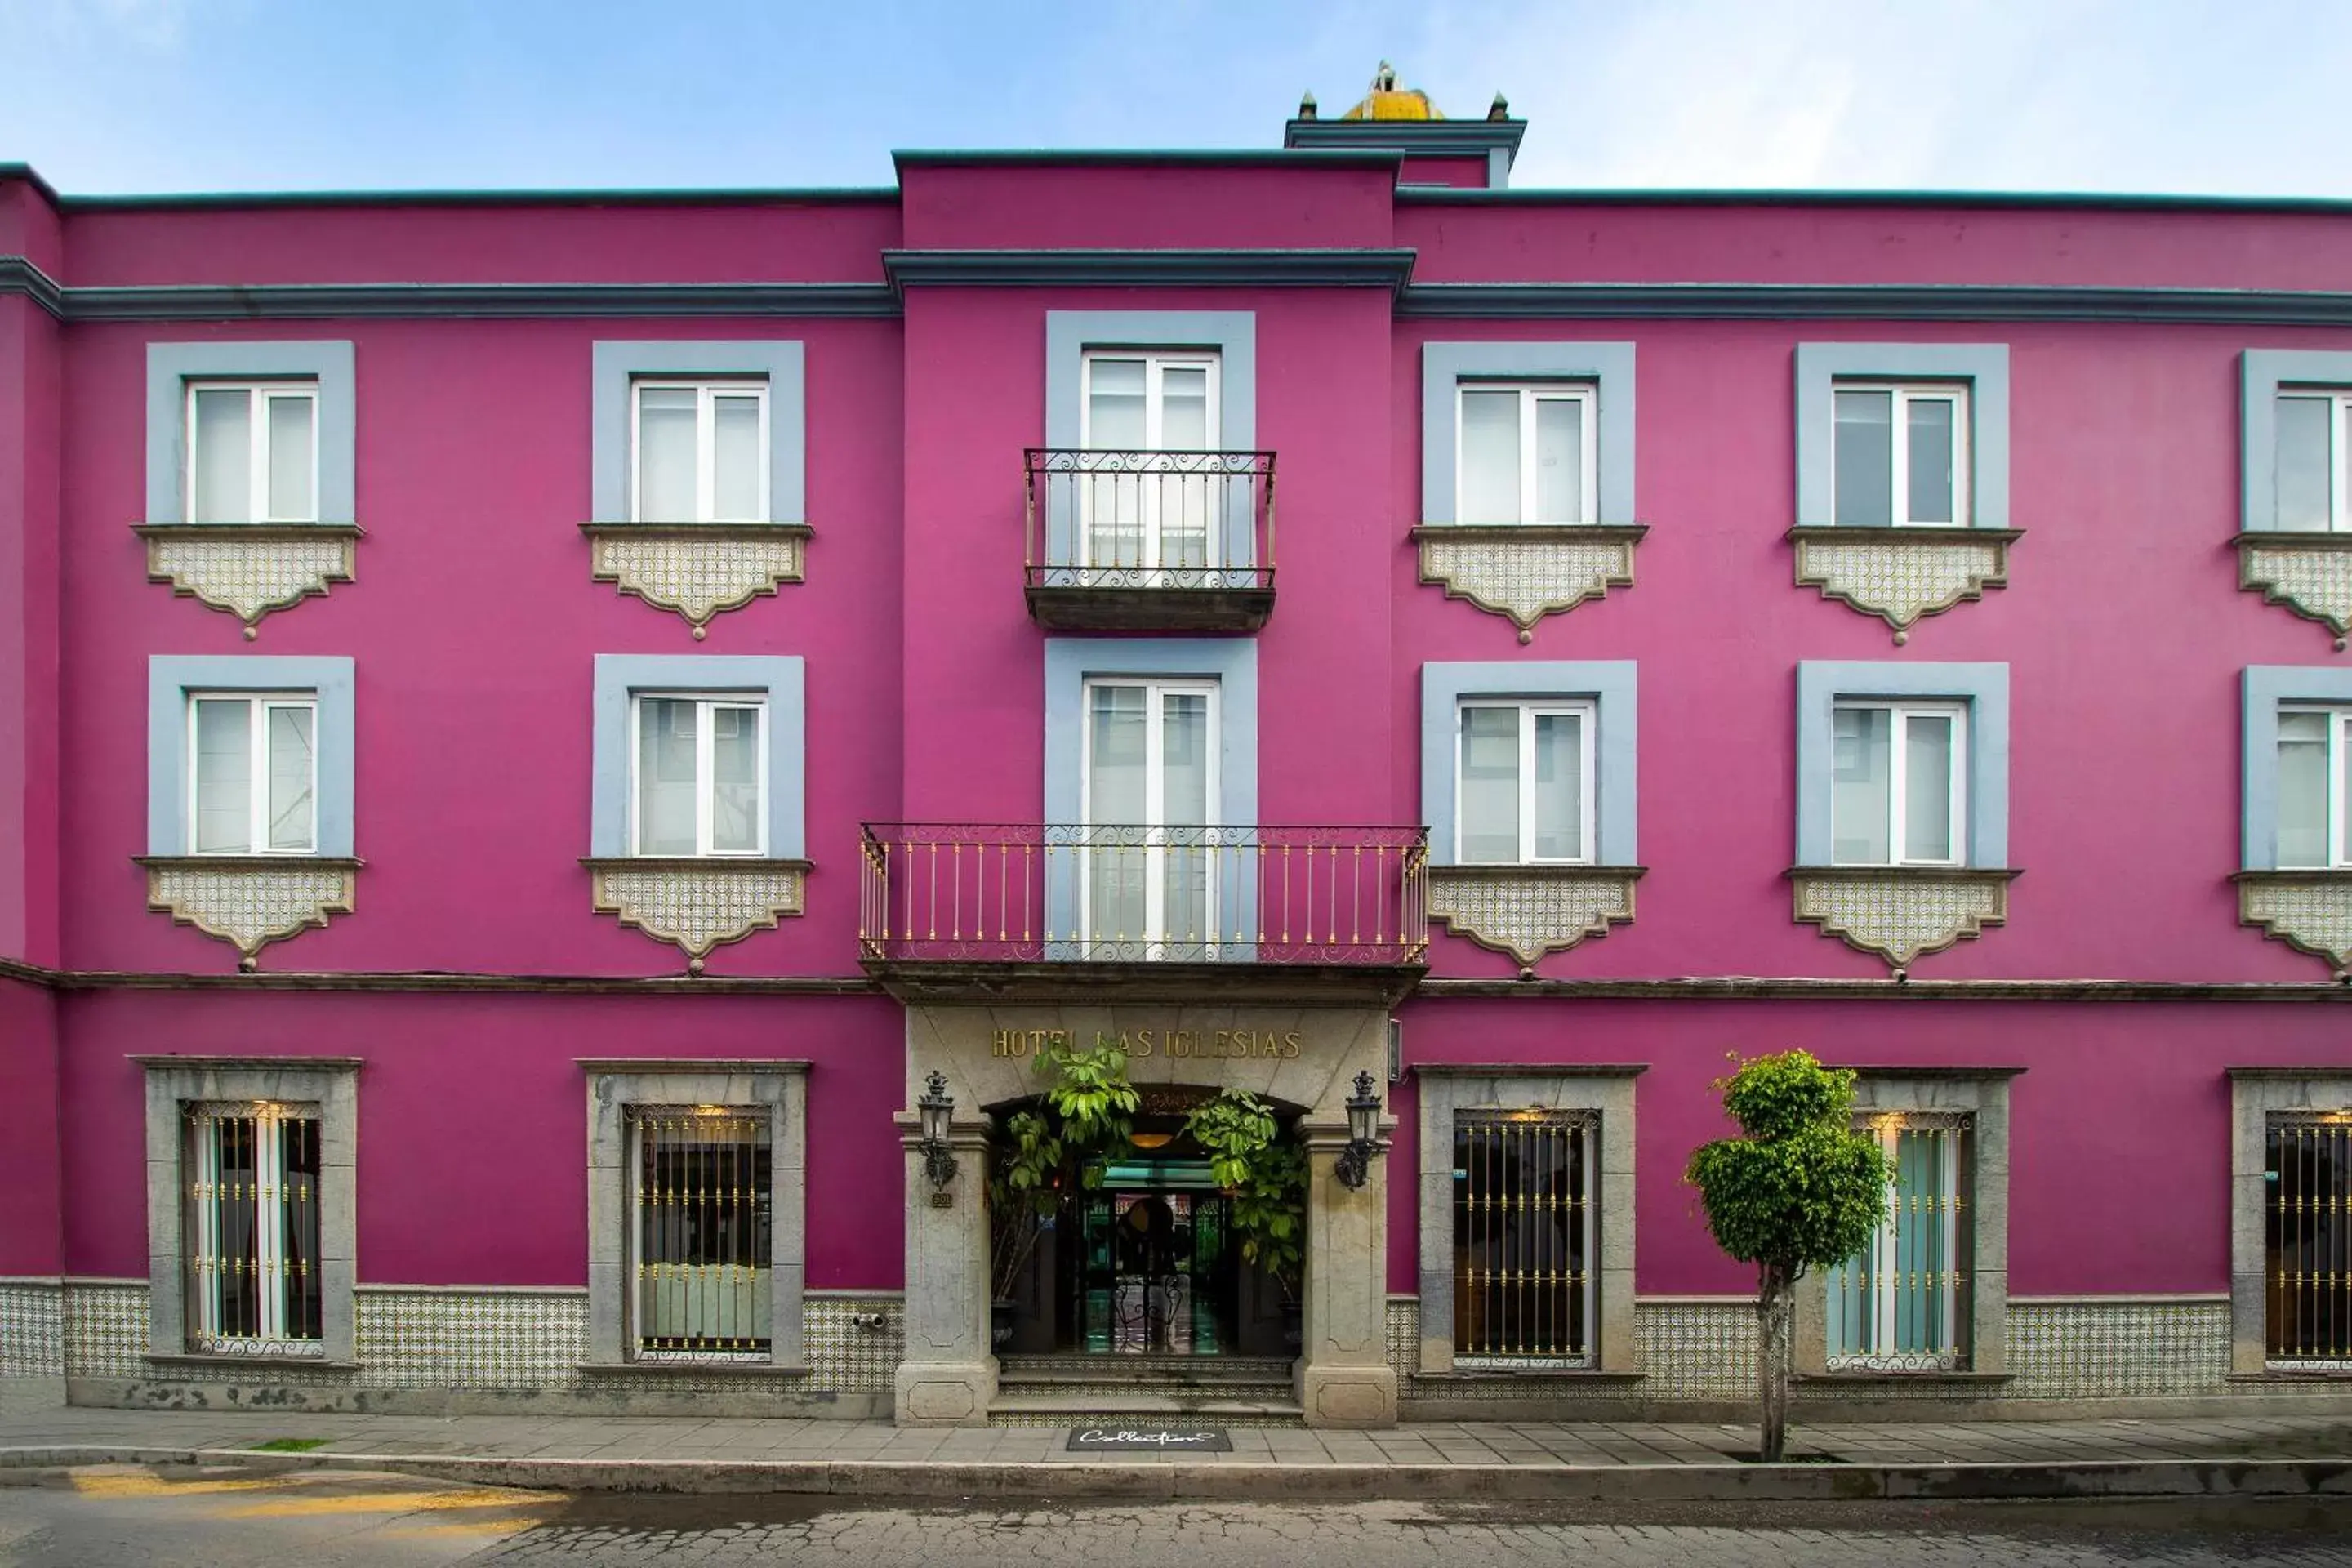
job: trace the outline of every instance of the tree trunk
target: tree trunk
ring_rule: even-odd
[[[1767,1264],[1759,1268],[1758,1367],[1760,1413],[1759,1458],[1762,1463],[1781,1462],[1786,1446],[1790,1307],[1793,1303],[1790,1279],[1784,1269]]]

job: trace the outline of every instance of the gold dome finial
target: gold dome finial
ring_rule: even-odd
[[[1426,93],[1417,89],[1399,88],[1394,67],[1383,58],[1380,64],[1366,98],[1341,116],[1347,121],[1433,121],[1445,118],[1431,102]]]

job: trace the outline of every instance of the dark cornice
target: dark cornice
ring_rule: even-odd
[[[2074,193],[1790,189],[1501,188],[1411,186],[1399,188],[1398,205],[1530,205],[1583,207],[1775,207],[2099,211],[2352,216],[2352,200],[2320,197]]]
[[[1334,248],[1301,249],[1029,249],[885,250],[884,268],[894,288],[950,285],[1013,287],[1155,286],[1362,287],[1396,290],[1407,285],[1416,256],[1410,248]]]
[[[1680,319],[2120,322],[2263,326],[2352,326],[2352,292],[2293,290],[1948,284],[1539,283],[1413,283],[1403,288],[1397,305],[1400,317],[1424,319]]]
[[[907,149],[893,152],[894,165],[902,174],[908,168],[1196,167],[1368,169],[1394,170],[1402,156],[1393,149],[1352,147],[1344,149],[1276,150],[1259,148],[1215,150],[1092,149],[1083,150],[971,150]]]
[[[1293,120],[1285,124],[1285,148],[1302,151],[1391,149],[1403,156],[1483,156],[1499,150],[1513,163],[1528,128],[1525,120],[1402,121]]]
[[[345,283],[239,285],[196,284],[62,288],[21,257],[0,257],[0,295],[25,291],[66,321],[194,321],[426,318],[459,319],[530,318],[815,317],[893,318],[901,313],[898,298],[886,284],[751,282],[692,283]]]
[[[79,195],[53,197],[62,212],[79,212],[363,207],[575,207],[775,206],[895,204],[901,198],[897,187],[740,188],[440,190],[305,191]]]
[[[66,312],[63,292],[59,285],[27,258],[20,255],[0,255],[0,297],[15,294],[26,295],[54,317],[64,319]]]

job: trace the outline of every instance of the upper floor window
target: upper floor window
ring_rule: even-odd
[[[1586,863],[1592,859],[1592,702],[1462,702],[1457,711],[1456,861],[1461,864]]]
[[[2275,402],[2276,458],[2276,528],[2294,531],[2352,531],[2352,392],[2305,388],[2281,392]]]
[[[2352,816],[2352,708],[2281,708],[2277,720],[2276,864],[2279,868],[2352,868],[2352,828],[2347,828],[2347,817]]]
[[[197,855],[308,854],[317,853],[317,699],[314,693],[193,693],[189,699],[191,775],[189,792],[191,851]]]
[[[1968,390],[1964,385],[1895,383],[1874,384],[1840,381],[1833,391],[1833,517],[1839,526],[1959,526],[1969,523]]]
[[[1588,384],[1538,384],[1514,385],[1466,381],[1457,387],[1458,520],[1466,524],[1579,524],[1595,521],[1597,515],[1595,388]]]
[[[766,855],[766,702],[739,695],[705,697],[685,694],[638,695],[632,705],[634,775],[630,842],[634,855],[664,857],[758,856]]]
[[[768,385],[753,380],[698,381],[641,378],[632,382],[631,520],[657,522],[765,521],[770,515]]]
[[[1086,355],[1083,446],[1091,450],[1196,451],[1216,449],[1218,355],[1196,351],[1182,353],[1088,352]]]
[[[193,522],[313,522],[319,521],[319,383],[312,381],[233,383],[191,381],[186,384],[187,518]]]
[[[1960,703],[1840,702],[1833,710],[1832,863],[1872,866],[1957,865],[1966,861],[1967,706]]]

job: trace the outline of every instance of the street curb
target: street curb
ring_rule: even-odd
[[[858,1460],[567,1459],[317,1451],[297,1454],[224,1448],[58,1445],[0,1448],[0,1473],[109,1464],[234,1466],[269,1472],[321,1468],[404,1474],[467,1484],[555,1490],[714,1494],[760,1492],[952,1500],[981,1499],[1239,1501],[1497,1500],[1706,1501],[1959,1500],[2159,1498],[2294,1498],[2352,1495],[2352,1459],[2129,1460],[2055,1463],[1508,1465],[1197,1462],[1175,1460],[1001,1463]]]

